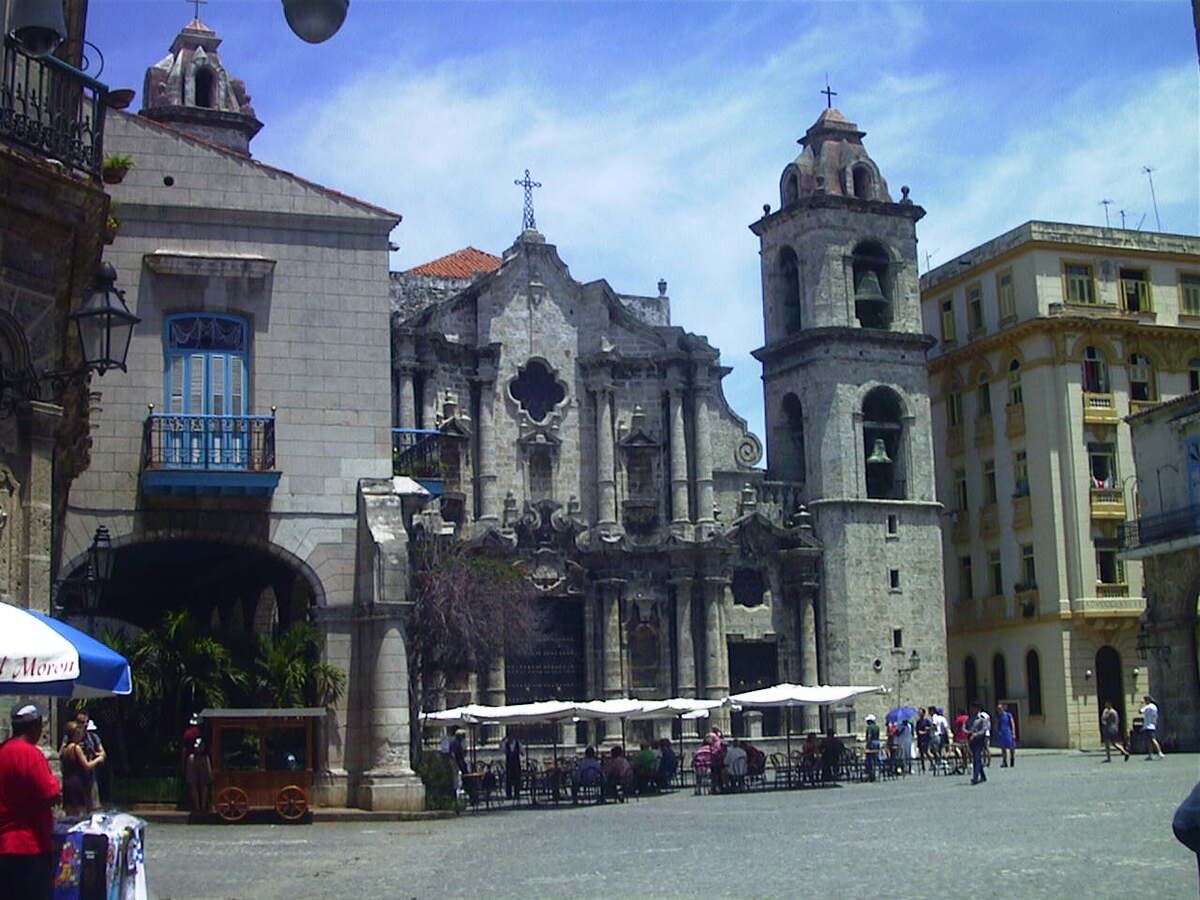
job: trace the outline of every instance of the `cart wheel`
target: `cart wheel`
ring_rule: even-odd
[[[245,818],[249,810],[249,803],[247,793],[240,788],[231,786],[223,789],[217,794],[214,803],[214,807],[218,815],[227,822],[236,822]]]
[[[308,811],[308,799],[306,793],[300,786],[290,785],[281,789],[275,798],[275,809],[279,816],[286,821],[296,821],[303,817]]]

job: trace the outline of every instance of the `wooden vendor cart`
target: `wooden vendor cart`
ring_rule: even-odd
[[[288,709],[206,709],[200,715],[208,730],[213,774],[213,804],[216,812],[225,821],[236,822],[245,818],[251,809],[273,809],[284,821],[297,821],[306,815],[311,805],[314,733],[314,722],[327,714],[324,708],[292,708]]]

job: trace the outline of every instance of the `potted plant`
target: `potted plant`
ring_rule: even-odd
[[[104,244],[113,244],[122,221],[115,215],[110,212],[106,220],[104,231]]]
[[[129,155],[109,155],[104,158],[102,165],[102,177],[104,182],[108,184],[118,184],[122,182],[126,174],[133,166],[133,161]]]

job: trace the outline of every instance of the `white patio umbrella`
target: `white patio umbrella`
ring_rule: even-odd
[[[785,683],[734,695],[727,698],[730,705],[760,707],[789,707],[811,705],[825,706],[841,702],[861,694],[889,692],[885,685],[849,686],[827,685],[809,686]],[[787,751],[790,756],[791,718],[789,713],[787,717]]]

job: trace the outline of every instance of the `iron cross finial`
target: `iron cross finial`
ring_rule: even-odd
[[[824,90],[819,92],[827,96],[827,108],[832,108],[832,97],[837,95],[839,93],[830,89],[828,76],[826,73],[826,85]]]
[[[199,20],[199,6],[207,4],[208,0],[184,0],[194,6],[194,19]]]
[[[536,229],[533,204],[533,189],[542,187],[541,183],[532,181],[530,177],[530,169],[525,169],[523,180],[514,180],[514,185],[524,187],[523,230]]]

